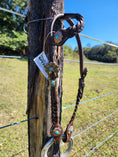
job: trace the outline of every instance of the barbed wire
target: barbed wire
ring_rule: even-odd
[[[98,144],[98,145],[93,148],[92,149],[92,150],[87,153],[84,157],[86,157],[95,150],[95,149],[99,147],[109,139],[115,135],[118,131],[117,129],[115,132],[114,132],[110,135],[104,140]]]

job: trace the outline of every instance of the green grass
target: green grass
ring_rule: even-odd
[[[13,123],[27,118],[26,113],[25,115],[27,100],[27,61],[15,59],[0,59],[0,126],[1,126]],[[0,157],[13,157],[17,156],[22,157],[28,156],[27,145],[27,123],[23,123],[18,125],[17,125],[7,128],[0,130]],[[25,153],[24,149],[26,149]],[[17,153],[20,152],[19,154]]]
[[[0,59],[0,126],[6,125],[18,121],[23,120],[28,118],[25,113],[27,106],[27,60],[9,59]],[[118,90],[118,66],[100,65],[84,64],[88,69],[88,74],[85,80],[86,84],[83,97],[81,101],[83,101],[114,91]],[[118,93],[116,93],[82,104],[80,104],[74,124],[74,131],[73,136],[77,134],[99,120],[103,118],[114,111],[118,109]],[[118,113],[116,113],[100,123],[79,136],[74,139],[74,146],[72,151],[69,157],[83,157],[87,153],[94,147],[118,129]],[[28,157],[27,128],[27,123],[24,123],[0,130],[0,157]],[[79,72],[79,67],[78,63],[70,62],[66,60],[64,64],[63,85],[63,106],[67,106],[73,104],[75,104],[78,84]],[[115,135],[92,153],[88,156],[93,157],[118,157],[118,134]],[[74,107],[72,107],[62,111],[62,124],[63,128],[65,128],[73,112]],[[62,146],[62,151],[64,151],[66,146]]]

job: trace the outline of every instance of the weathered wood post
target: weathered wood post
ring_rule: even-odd
[[[28,118],[35,117],[33,116],[38,116],[38,119],[35,119],[28,122],[28,133],[29,153],[29,157],[40,157],[41,155],[41,149],[50,138],[51,137],[50,133],[51,121],[51,106],[50,87],[47,80],[38,68],[34,62],[33,59],[29,59],[28,62],[28,108],[27,112],[28,114]],[[59,81],[60,89],[59,87],[60,113],[60,123],[61,121],[61,112],[62,90],[62,86],[63,64],[63,48],[58,46],[53,46],[47,42],[50,31],[50,27],[53,19],[43,19],[46,18],[53,17],[58,14],[64,12],[64,0],[28,0],[28,21],[37,20],[34,22],[29,22],[28,29],[28,33],[29,57],[35,57],[39,54],[44,50],[47,57],[49,61],[52,61],[52,57],[53,55],[55,61],[59,67],[60,71],[59,77]],[[55,145],[55,149],[50,150],[49,154],[47,155],[50,157],[56,156],[60,156],[60,150],[59,145]],[[56,29],[62,27],[62,24],[58,23],[57,25],[56,23]],[[44,20],[39,20],[42,19]]]

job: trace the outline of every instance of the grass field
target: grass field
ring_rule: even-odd
[[[28,118],[25,113],[27,105],[27,60],[9,59],[4,59],[0,58],[0,126],[6,125],[12,123],[26,119]],[[88,74],[85,81],[86,84],[83,99],[80,101],[85,101],[92,98],[97,97],[110,92],[118,90],[118,66],[103,65],[99,65],[85,64],[88,69]],[[100,120],[111,113],[118,109],[118,94],[117,92],[95,100],[80,104],[80,106],[74,123],[75,127],[74,131],[73,136],[77,134],[99,120]],[[74,139],[74,146],[72,151],[69,157],[82,157],[90,151],[94,147],[118,129],[118,112],[117,112],[111,116],[100,123]],[[28,157],[28,153],[27,149],[28,147],[27,138],[27,123],[23,123],[18,125],[17,125],[6,128],[0,130],[0,157]],[[75,103],[77,91],[79,74],[79,68],[78,63],[70,62],[66,60],[64,64],[63,87],[63,107],[74,104]],[[118,134],[116,134],[96,150],[88,156],[93,157],[118,157]],[[65,128],[73,111],[73,107],[67,109],[62,111],[62,124],[63,128]],[[65,150],[65,145],[63,145],[61,150]]]

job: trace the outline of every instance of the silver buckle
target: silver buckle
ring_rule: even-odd
[[[52,137],[45,145],[42,150],[41,153],[41,157],[49,157],[47,155],[49,148],[53,145],[54,141],[54,140]],[[70,153],[73,147],[73,140],[71,137],[71,139],[68,143],[68,147],[66,151],[60,156],[62,157],[67,157]]]

